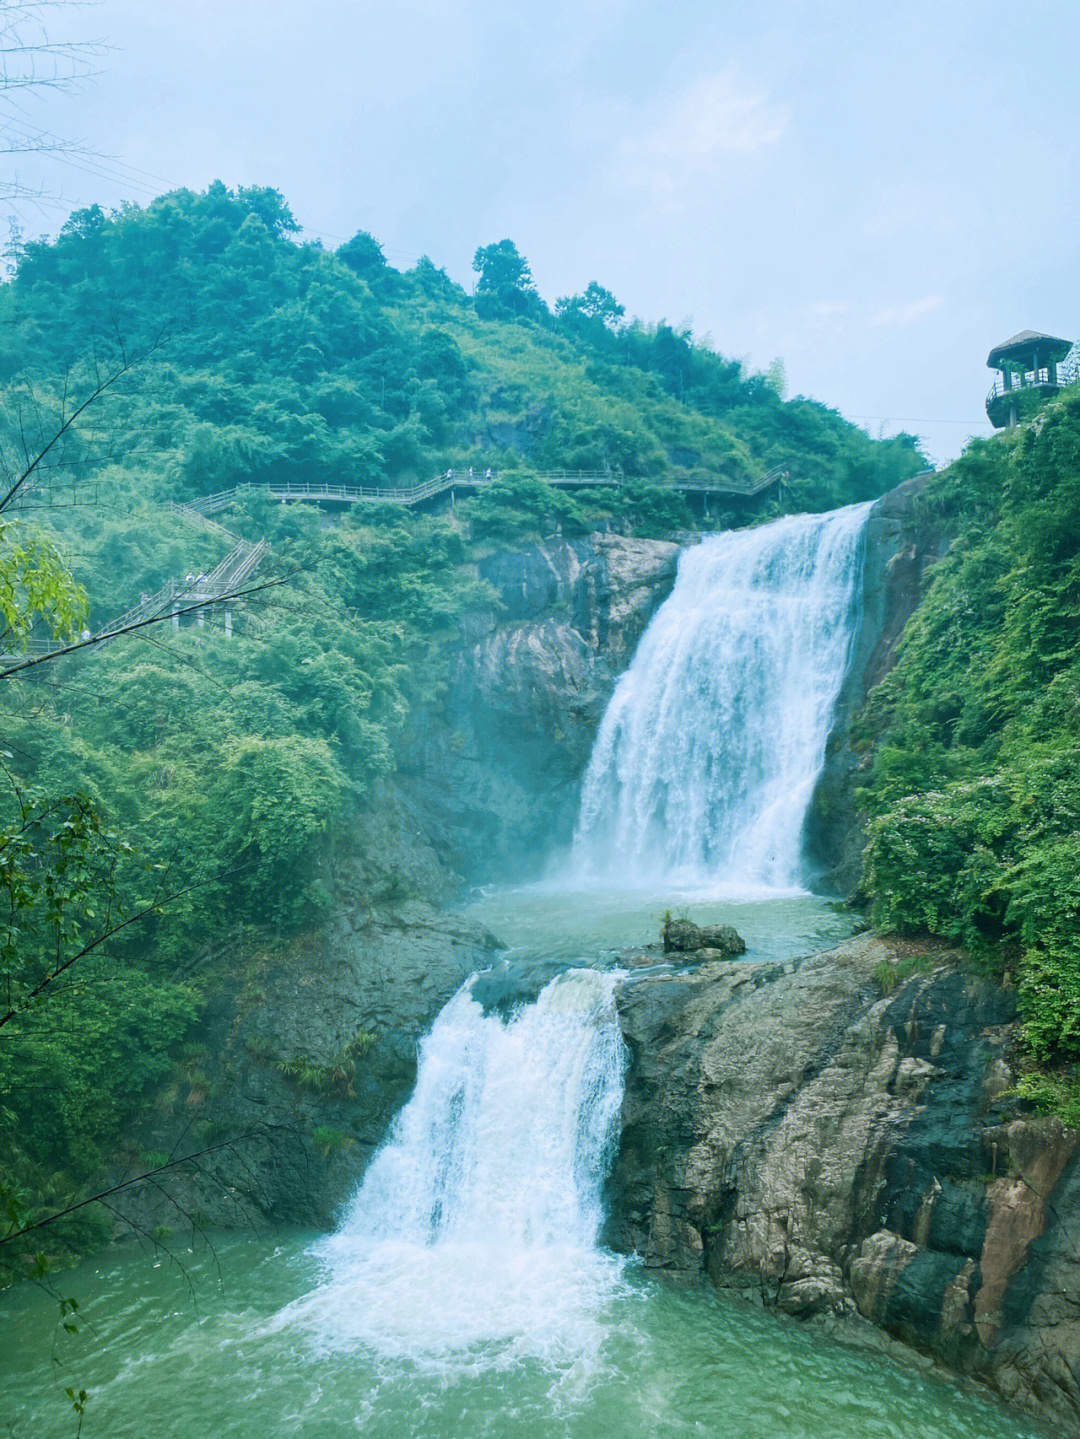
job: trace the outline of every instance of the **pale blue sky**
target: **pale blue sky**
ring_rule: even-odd
[[[402,267],[424,252],[468,286],[475,247],[509,235],[530,261],[540,292],[550,301],[598,279],[642,318],[684,322],[757,369],[782,356],[791,392],[811,394],[874,430],[920,432],[938,461],[956,454],[969,434],[989,432],[983,412],[989,347],[1024,327],[1080,336],[1080,268],[1077,245],[1080,180],[1080,9],[1075,0],[896,0],[881,6],[834,1],[550,0],[543,6],[473,0],[260,0],[107,0],[56,15],[53,31],[104,37],[114,48],[76,95],[44,95],[26,118],[116,159],[121,167],[49,163],[48,184],[63,191],[61,209],[25,215],[28,230],[56,231],[67,207],[145,199],[170,185],[265,184],[280,188],[307,232],[333,245],[364,227]]]

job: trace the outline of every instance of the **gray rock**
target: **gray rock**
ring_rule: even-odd
[[[874,968],[898,949],[863,935],[795,967],[730,960],[661,974],[628,975],[619,988],[619,1014],[631,1054],[608,1237],[619,1247],[640,1253],[648,1267],[677,1277],[708,1276],[718,1286],[746,1291],[787,1312],[854,1324],[864,1320],[959,1371],[985,1379],[1006,1398],[1072,1435],[1080,1432],[1080,1134],[1047,1119],[1011,1117],[997,1079],[1015,1038],[1013,993],[961,971],[948,951],[937,952],[934,965],[885,996],[874,980]]]
[[[743,954],[746,950],[746,944],[731,925],[698,926],[687,919],[668,919],[662,930],[663,947],[666,953],[684,953],[700,951],[710,951],[709,958]]]
[[[127,1194],[121,1208],[143,1231],[184,1226],[184,1215],[196,1215],[207,1228],[264,1223],[332,1224],[359,1181],[367,1161],[416,1081],[416,1042],[468,975],[491,964],[497,944],[481,927],[417,901],[365,914],[340,910],[332,923],[277,954],[247,953],[209,1007],[201,1029],[200,1084],[183,1081],[158,1096],[158,1115],[139,1137],[142,1150],[185,1153],[201,1148],[208,1134],[230,1146],[200,1159],[190,1173],[173,1173],[166,1191],[148,1187]],[[354,1072],[324,1089],[289,1075],[301,1058],[316,1075],[344,1062]],[[351,1056],[348,1047],[358,1034],[371,1035],[371,1045]]]
[[[746,953],[746,943],[731,925],[710,925],[700,927],[701,948],[732,956]]]
[[[556,539],[515,552],[501,552],[480,563],[480,573],[498,595],[491,610],[468,617],[463,627],[463,646],[449,690],[437,708],[416,719],[414,745],[404,754],[399,777],[449,866],[473,882],[534,878],[547,855],[569,842],[577,812],[580,783],[597,729],[616,682],[646,626],[674,583],[680,545],[597,533],[586,539]]]

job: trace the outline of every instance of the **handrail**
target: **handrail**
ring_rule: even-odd
[[[178,614],[182,608],[215,603],[227,598],[252,572],[270,549],[265,539],[254,543],[240,538],[221,562],[208,574],[182,582],[172,579],[158,590],[110,621],[86,638],[89,643],[107,642],[140,621],[151,617],[165,619]],[[66,648],[70,641],[30,639],[21,651],[0,655],[0,663],[18,662],[30,655],[46,655]]]
[[[450,471],[413,486],[384,487],[295,481],[248,483],[189,501],[179,509],[193,512],[204,518],[225,508],[242,494],[261,492],[281,501],[331,501],[343,503],[395,503],[411,506],[450,490],[478,488],[501,476],[499,472]],[[777,466],[757,478],[745,480],[728,478],[663,481],[665,487],[688,493],[709,493],[754,496],[787,475],[783,466]],[[618,470],[563,470],[535,472],[537,478],[552,485],[569,487],[590,485],[617,487],[626,484],[626,477]]]
[[[174,513],[189,521],[209,530],[223,534],[234,542],[238,541],[241,537],[217,521],[213,520],[192,505],[181,502],[167,501],[165,507]]]
[[[282,501],[331,499],[343,502],[387,502],[411,505],[451,489],[479,487],[498,477],[498,472],[486,471],[482,477],[473,470],[459,473],[452,470],[412,487],[347,486],[316,482],[244,484],[187,502],[167,502],[166,508],[192,522],[219,532],[234,542],[232,548],[210,573],[182,583],[172,580],[88,637],[92,642],[106,641],[142,619],[154,616],[166,618],[179,612],[181,600],[188,605],[209,604],[224,598],[250,575],[270,549],[266,541],[250,542],[208,516],[227,507],[240,494],[261,490]],[[686,493],[754,496],[788,476],[785,467],[777,465],[758,478],[744,481],[677,480],[666,482],[666,487]],[[627,482],[621,470],[565,470],[536,472],[537,478],[552,485],[594,485],[621,486]],[[0,655],[0,663],[22,659],[28,654],[47,654],[67,647],[64,641],[28,639],[20,653]]]
[[[1037,370],[1023,372],[1017,371],[996,377],[987,396],[987,405],[995,398],[1033,388],[1065,388],[1076,382],[1061,374],[1061,366],[1057,366],[1052,379],[1049,367],[1041,367]]]

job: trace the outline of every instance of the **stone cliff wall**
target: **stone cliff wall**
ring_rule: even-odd
[[[864,936],[835,951],[785,965],[728,962],[625,981],[618,1000],[632,1059],[624,1103],[622,1142],[613,1184],[612,1241],[642,1254],[648,1266],[679,1277],[706,1277],[792,1314],[868,1321],[952,1367],[988,1381],[1008,1400],[1053,1419],[1063,1433],[1080,1433],[1080,1135],[1053,1120],[1017,1117],[1007,1097],[1013,1010],[1011,993],[962,971],[948,952],[930,952],[928,967],[884,994],[879,969],[917,951]]]
[[[553,540],[521,551],[496,553],[479,568],[498,596],[498,605],[467,618],[460,660],[442,706],[415,725],[416,740],[403,759],[401,783],[425,814],[428,835],[457,871],[472,880],[536,878],[544,860],[571,838],[580,784],[599,722],[613,690],[649,620],[674,583],[680,545],[597,533],[587,539]]]
[[[496,943],[480,926],[412,900],[395,906],[340,908],[330,925],[298,940],[280,953],[247,951],[232,958],[208,1007],[197,1048],[157,1098],[156,1115],[140,1135],[140,1148],[158,1153],[187,1154],[228,1139],[228,1145],[171,1174],[167,1188],[139,1187],[122,1201],[123,1212],[144,1230],[184,1228],[192,1215],[209,1228],[272,1222],[330,1226],[359,1181],[367,1160],[415,1084],[417,1041],[468,975],[492,963]],[[359,1035],[370,1037],[351,1049]]]
[[[818,891],[848,896],[857,889],[861,876],[861,857],[865,839],[864,825],[853,803],[861,766],[868,759],[852,747],[852,725],[869,692],[892,668],[903,629],[924,595],[932,564],[947,548],[950,536],[944,525],[928,518],[918,503],[930,475],[916,476],[882,497],[873,507],[866,526],[861,617],[846,681],[839,696],[824,767],[804,827],[804,852]]]
[[[204,1020],[197,1052],[157,1097],[157,1115],[140,1128],[139,1147],[155,1153],[190,1152],[215,1135],[254,1137],[201,1159],[197,1169],[170,1178],[171,1199],[149,1187],[127,1197],[127,1213],[146,1230],[180,1226],[185,1212],[212,1226],[262,1221],[330,1224],[414,1083],[417,1041],[468,975],[491,964],[496,941],[443,907],[460,896],[463,879],[537,875],[538,856],[571,834],[581,773],[610,692],[649,619],[674,582],[679,545],[599,534],[587,540],[557,541],[491,556],[480,568],[499,598],[491,609],[466,618],[456,673],[441,709],[412,726],[417,738],[397,773],[328,842],[321,875],[330,899],[326,920],[281,950],[231,950],[226,938],[212,961],[218,983]],[[372,1048],[350,1057],[345,1051],[359,1032],[373,1035]],[[329,1076],[341,1060],[355,1072],[337,1081]]]

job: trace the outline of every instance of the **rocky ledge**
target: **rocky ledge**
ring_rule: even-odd
[[[624,1103],[622,1139],[614,1178],[610,1241],[639,1252],[653,1269],[742,1291],[789,1314],[872,1324],[958,1371],[987,1381],[1003,1398],[1054,1423],[1060,1433],[1080,1434],[1080,1134],[1044,1117],[1019,1117],[1008,1097],[1014,1010],[1011,993],[964,971],[951,952],[861,936],[830,952],[786,964],[722,961],[671,973],[630,975],[617,1001],[631,1057]]]
[[[517,551],[500,551],[479,564],[479,575],[491,588],[494,604],[464,618],[461,651],[448,691],[437,707],[414,725],[415,740],[403,762],[399,778],[424,816],[424,828],[450,867],[472,881],[533,879],[543,859],[570,841],[583,775],[598,727],[612,693],[652,615],[671,590],[678,566],[680,544],[597,533],[585,539],[554,539]]]
[[[493,937],[473,922],[416,900],[359,914],[339,911],[333,924],[300,939],[279,953],[250,953],[238,960],[208,1007],[199,1044],[156,1098],[155,1114],[138,1136],[141,1150],[170,1155],[198,1154],[197,1162],[171,1171],[168,1186],[140,1185],[124,1194],[120,1210],[138,1233],[183,1229],[194,1221],[209,1229],[284,1223],[331,1226],[359,1182],[367,1161],[415,1085],[418,1040],[468,975],[489,965],[498,947]]]

